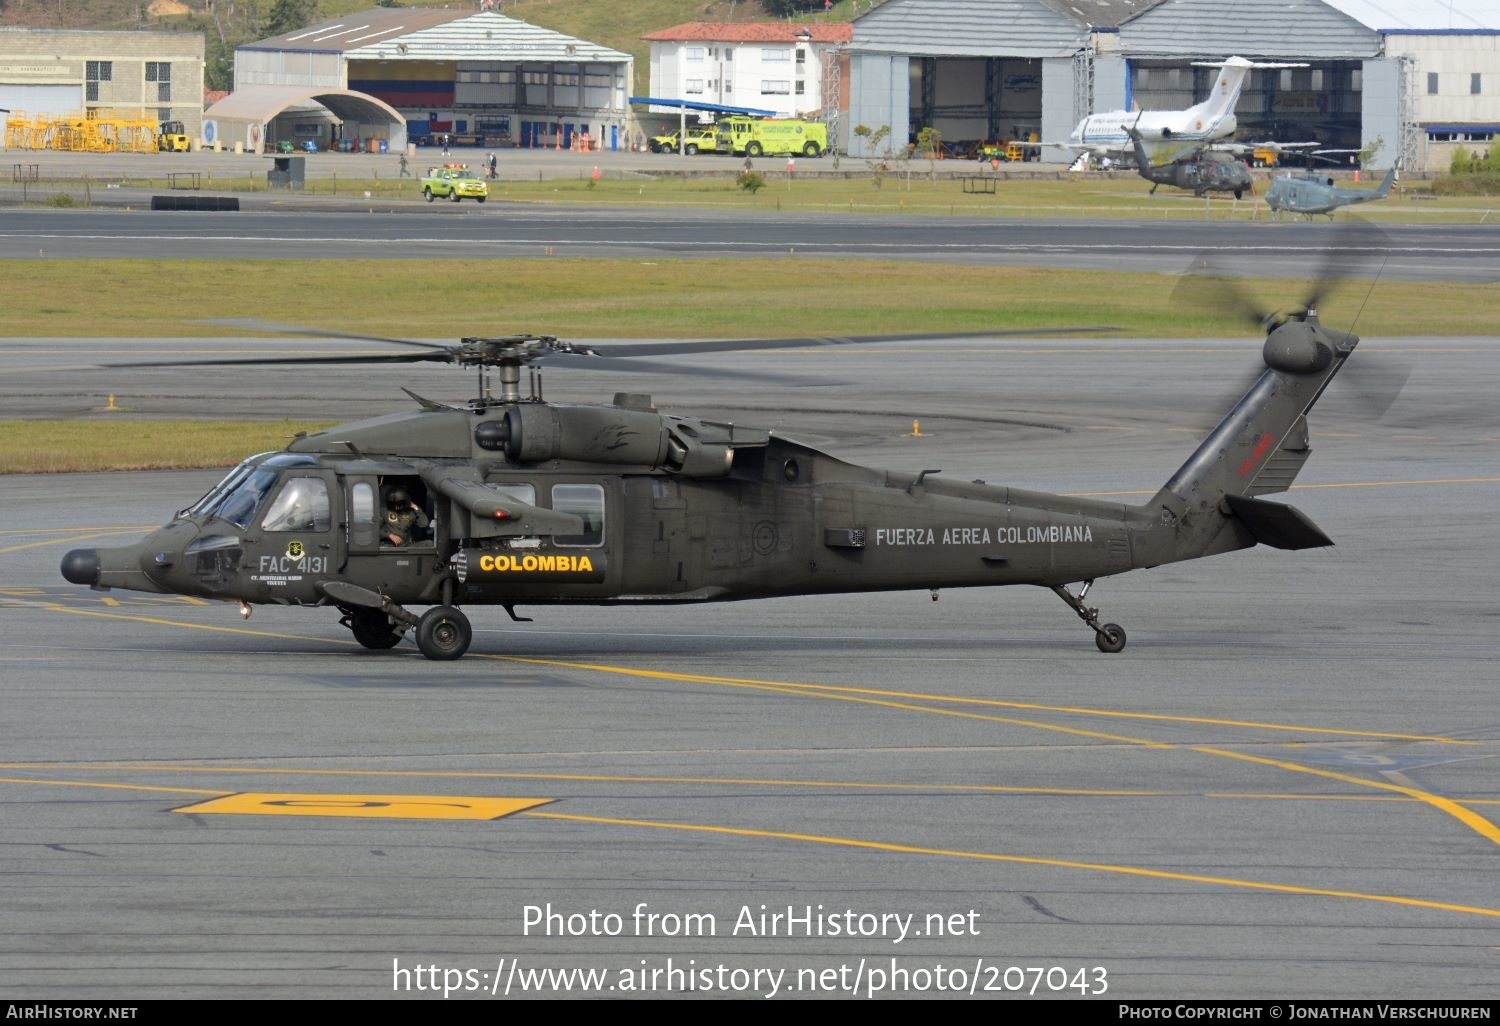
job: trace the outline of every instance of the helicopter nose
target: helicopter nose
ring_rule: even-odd
[[[61,564],[61,571],[64,578],[74,584],[92,586],[98,582],[100,573],[100,562],[97,549],[74,549],[66,553]]]

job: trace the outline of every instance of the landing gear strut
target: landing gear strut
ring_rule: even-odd
[[[1117,624],[1109,623],[1101,625],[1098,618],[1100,611],[1096,608],[1085,606],[1083,600],[1094,583],[1092,578],[1084,582],[1079,592],[1076,596],[1068,590],[1066,586],[1051,586],[1051,590],[1059,596],[1096,634],[1096,644],[1100,651],[1106,653],[1118,653],[1125,647],[1127,638],[1124,629]]]

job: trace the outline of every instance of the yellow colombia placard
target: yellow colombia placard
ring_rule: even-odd
[[[336,816],[341,817],[492,820],[552,802],[550,798],[483,797],[453,795],[372,795],[246,792],[213,799],[172,810],[180,813],[207,814]]]

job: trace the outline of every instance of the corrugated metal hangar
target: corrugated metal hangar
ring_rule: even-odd
[[[891,0],[856,20],[850,47],[850,107],[841,142],[853,156],[879,156],[852,127],[890,125],[888,140],[915,140],[919,129],[931,126],[951,143],[1029,139],[1061,143],[1086,114],[1103,111],[1183,109],[1207,97],[1216,70],[1194,64],[1236,55],[1267,62],[1302,63],[1303,68],[1252,71],[1236,108],[1241,138],[1317,142],[1328,148],[1375,148],[1369,167],[1445,168],[1453,144],[1486,144],[1500,128],[1500,5],[1490,0],[1404,0],[1399,6],[1363,0]],[[1067,160],[1069,152],[1050,146],[1044,159]]]
[[[251,149],[270,148],[289,140],[298,148],[398,147],[446,134],[454,145],[572,146],[579,141],[608,148],[624,144],[630,113],[628,97],[633,71],[633,56],[489,11],[405,8],[376,8],[236,48],[235,66],[234,108],[212,107],[205,116],[216,122],[224,139],[244,138]]]

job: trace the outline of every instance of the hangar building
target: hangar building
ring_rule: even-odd
[[[1317,141],[1327,148],[1375,149],[1369,166],[1424,170],[1445,168],[1452,145],[1485,144],[1500,121],[1500,6],[1480,0],[1405,0],[1401,5],[1362,0],[1044,0],[892,0],[855,21],[850,49],[850,125],[891,125],[890,140],[914,139],[920,127],[934,126],[948,142],[1026,138],[1062,143],[1086,113],[1111,110],[1183,108],[1206,97],[1217,72],[1194,63],[1237,55],[1265,61],[1305,63],[1307,68],[1252,71],[1236,109],[1241,138]],[[1072,153],[1050,146],[1044,159],[1066,161]],[[843,143],[859,156],[866,140],[851,136]]]
[[[205,37],[199,32],[155,32],[36,29],[0,26],[0,108],[32,115],[65,115],[89,110],[122,116],[142,116],[151,121],[182,121],[190,137],[197,137],[202,112]],[[0,109],[0,143],[4,140],[5,112]]]
[[[602,146],[623,145],[630,109],[627,101],[633,69],[633,56],[489,11],[409,8],[376,8],[235,48],[235,92],[207,113],[223,136],[259,150],[289,139],[298,149],[310,142],[317,148],[372,148],[377,141],[392,149],[447,133],[455,145],[572,145],[579,132]]]

